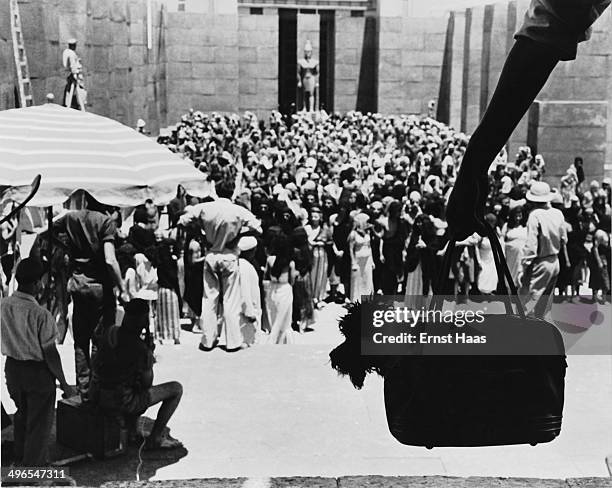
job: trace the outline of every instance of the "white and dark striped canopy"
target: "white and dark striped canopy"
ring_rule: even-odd
[[[210,188],[203,174],[195,168],[192,163],[127,126],[105,117],[52,104],[0,111],[0,194],[3,201],[10,199],[21,200],[29,191],[29,186],[35,175],[42,174],[40,189],[29,205],[41,207],[64,203],[76,190],[85,190],[102,203],[118,206],[136,206],[149,198],[158,204],[165,204],[175,196],[178,184],[183,184],[190,194],[200,196],[207,194]]]

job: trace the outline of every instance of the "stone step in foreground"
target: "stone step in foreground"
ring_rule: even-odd
[[[469,477],[419,476],[394,477],[386,476],[351,476],[338,478],[306,477],[260,478],[219,478],[176,480],[144,481],[121,481],[104,483],[100,488],[479,488],[483,487],[488,488],[612,488],[612,478],[584,478],[556,479],[522,478]]]

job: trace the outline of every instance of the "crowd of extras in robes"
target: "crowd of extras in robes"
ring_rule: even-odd
[[[181,327],[196,331],[202,328],[203,278],[206,255],[210,245],[201,226],[179,226],[180,217],[192,206],[219,198],[214,188],[222,188],[235,204],[251,212],[261,225],[259,232],[236,241],[242,308],[236,312],[247,318],[239,321],[243,347],[258,342],[291,343],[296,335],[312,329],[318,310],[333,302],[343,304],[371,294],[416,296],[434,293],[444,250],[449,239],[444,209],[462,160],[469,137],[428,116],[389,116],[351,112],[344,114],[298,114],[287,118],[274,111],[266,122],[251,113],[228,115],[191,111],[175,126],[161,131],[158,142],[190,159],[203,174],[211,191],[203,199],[188,194],[182,186],[168,206],[161,208],[149,201],[131,211],[128,218],[125,209],[114,212],[117,224],[116,247],[121,270],[130,293],[149,302],[151,328],[157,341],[179,343]],[[557,299],[572,300],[587,289],[589,301],[610,300],[610,179],[586,181],[582,158],[576,157],[549,196],[550,205],[563,213],[567,235],[566,250],[558,255],[562,265],[555,284]],[[523,275],[522,260],[528,233],[526,223],[533,204],[525,198],[534,182],[547,180],[545,160],[524,147],[511,157],[503,149],[490,168],[486,220],[498,232],[509,267],[517,281]],[[476,235],[460,243],[448,280],[458,298],[499,293],[498,282],[490,241]],[[54,256],[55,289],[52,297],[61,322],[69,315],[61,266],[66,258],[59,247]],[[12,256],[10,227],[3,228],[3,256]]]

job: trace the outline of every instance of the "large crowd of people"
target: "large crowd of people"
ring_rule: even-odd
[[[101,269],[90,281],[73,281],[67,295],[57,286],[59,316],[66,323],[68,296],[72,297],[75,320],[89,323],[86,333],[80,325],[74,339],[86,351],[96,325],[117,321],[105,311],[109,306],[108,292],[101,300],[99,313],[88,305],[90,282],[105,281],[119,287],[125,313],[151,323],[154,340],[180,343],[181,319],[190,318],[193,328],[203,330],[202,349],[210,349],[218,345],[234,351],[259,340],[285,343],[314,324],[316,311],[330,302],[345,303],[369,294],[402,295],[426,295],[434,292],[444,250],[449,240],[446,207],[469,137],[428,116],[388,116],[350,112],[346,114],[300,113],[287,118],[274,111],[266,122],[251,113],[227,115],[191,111],[175,126],[161,132],[158,142],[183,155],[199,168],[212,191],[204,198],[192,196],[179,186],[176,197],[163,208],[148,200],[129,214],[91,202],[91,206],[108,215],[115,229],[102,228],[101,245],[113,240],[117,260],[74,261],[75,244],[65,241],[72,225],[82,225],[83,214],[57,219],[55,234],[65,245],[59,251],[54,283],[68,283],[66,268],[59,265],[67,254],[83,273],[93,266]],[[490,166],[485,220],[496,230],[517,287],[527,280],[534,255],[546,244],[561,263],[554,282],[540,283],[539,294],[571,299],[588,287],[593,301],[604,301],[610,293],[610,180],[585,182],[582,158],[577,157],[552,191],[546,183],[546,161],[523,146],[513,159],[503,149]],[[476,234],[458,243],[446,287],[459,297],[501,292],[489,239]],[[2,225],[4,286],[12,272],[11,222]],[[557,235],[542,228],[556,221]],[[88,364],[88,354],[77,354],[77,361]],[[551,310],[548,303],[536,313],[544,315]],[[47,240],[39,239],[41,254]],[[546,209],[557,209],[558,213],[540,213]],[[84,378],[90,371],[83,365]]]
[[[326,115],[299,114],[287,119],[274,112],[266,124],[250,113],[239,115],[206,114],[192,111],[158,140],[188,158],[218,187],[234,186],[227,198],[252,212],[261,224],[261,233],[252,262],[259,274],[264,315],[263,328],[269,320],[265,313],[273,299],[268,287],[277,279],[269,273],[270,264],[281,251],[288,282],[293,282],[293,313],[284,326],[303,332],[312,321],[313,311],[328,301],[344,302],[374,293],[416,295],[432,293],[448,237],[445,209],[468,142],[467,136],[429,117],[351,113]],[[518,286],[525,280],[535,251],[529,235],[538,240],[552,239],[549,234],[537,236],[541,223],[531,230],[538,206],[560,211],[563,232],[551,246],[555,255],[559,254],[560,265],[556,282],[542,284],[541,293],[571,298],[586,288],[591,290],[593,300],[604,300],[610,292],[610,180],[585,182],[582,158],[576,157],[554,190],[546,184],[546,163],[540,154],[533,155],[529,147],[521,147],[515,158],[509,158],[504,149],[490,166],[486,218],[504,244],[507,261]],[[457,256],[449,278],[458,295],[495,293],[500,291],[489,239],[476,235],[458,244]],[[170,221],[174,224],[185,207],[200,201],[181,192],[169,207]],[[196,257],[207,250],[206,236],[188,233]],[[186,267],[199,258],[186,255]]]

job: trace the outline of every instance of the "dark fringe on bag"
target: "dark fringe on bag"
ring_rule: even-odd
[[[339,329],[345,339],[343,343],[334,349],[329,354],[332,368],[336,370],[339,374],[344,376],[348,375],[355,388],[362,389],[367,374],[376,373],[383,377],[389,358],[384,356],[365,356],[361,355],[361,336],[360,332],[361,316],[361,302],[354,302],[347,306],[348,311],[339,321]]]

